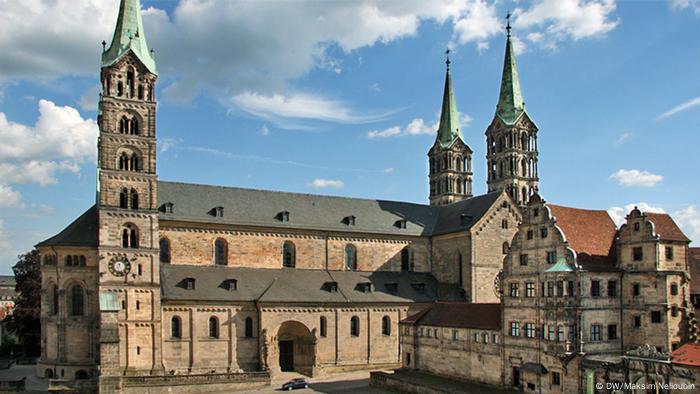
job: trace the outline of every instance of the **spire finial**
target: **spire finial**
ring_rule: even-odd
[[[449,58],[450,50],[449,48],[445,50],[446,60],[446,65],[448,72],[450,68],[450,64],[451,62]]]
[[[511,36],[511,29],[510,20],[511,16],[512,16],[510,12],[508,12],[506,17],[507,21],[506,32],[507,30],[507,38],[510,38]]]

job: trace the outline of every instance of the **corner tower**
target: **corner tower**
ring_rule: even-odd
[[[458,114],[451,79],[449,53],[448,49],[446,63],[446,74],[440,122],[438,127],[436,141],[428,153],[429,161],[430,205],[444,205],[472,197],[472,171],[471,160],[473,152],[463,140],[459,126]]]
[[[508,15],[506,50],[499,97],[495,116],[486,131],[487,153],[488,192],[504,190],[521,206],[525,206],[531,195],[538,192],[538,173],[537,128],[526,112],[525,105],[522,95],[510,31],[509,17]]]
[[[147,45],[140,10],[140,0],[121,0],[117,22],[111,45],[107,49],[104,41],[101,63],[101,92],[99,104],[98,174],[97,201],[99,232],[99,284],[101,312],[101,375],[148,374],[162,370],[161,351],[160,284],[159,279],[156,156],[156,102],[155,97],[156,67],[152,52]],[[102,305],[117,305],[108,308]]]

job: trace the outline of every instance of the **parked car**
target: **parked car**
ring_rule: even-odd
[[[282,387],[282,390],[292,390],[297,389],[308,388],[309,386],[308,381],[304,378],[297,378],[285,383]]]

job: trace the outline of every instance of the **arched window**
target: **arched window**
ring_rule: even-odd
[[[293,242],[289,241],[285,241],[283,245],[283,267],[294,268],[295,266],[295,246]]]
[[[217,318],[213,316],[209,318],[209,336],[212,338],[219,338],[219,323]]]
[[[166,238],[161,238],[159,242],[159,251],[160,251],[159,255],[159,259],[161,263],[170,263],[171,261],[170,243],[168,239]]]
[[[124,209],[128,208],[128,202],[127,189],[125,188],[120,191],[119,198],[119,207]],[[121,156],[120,158],[120,166],[121,164]]]
[[[409,246],[407,246],[401,250],[401,271],[407,272],[408,271],[413,271],[412,257],[412,252]]]
[[[127,71],[127,76],[126,80],[128,88],[128,97],[132,99],[135,95],[134,96],[135,88],[134,90],[135,80],[134,82],[135,77],[135,73],[133,69],[129,69],[131,70]]]
[[[56,315],[58,312],[58,290],[56,284],[49,284],[47,292],[47,303],[46,301],[47,309],[47,315]]]
[[[351,336],[355,337],[359,336],[360,332],[360,324],[359,317],[355,316],[354,315],[351,319],[350,326],[350,332]]]
[[[120,97],[123,95],[123,84],[120,80],[117,85],[117,96]]]
[[[126,116],[122,116],[120,119],[119,124],[119,132],[122,134],[127,134],[128,132],[128,122],[129,122]]]
[[[131,209],[138,209],[139,207],[139,205],[138,194],[136,190],[132,188],[130,192],[130,197]]]
[[[79,258],[79,266],[83,267],[86,266],[86,257],[84,255],[80,255]]]
[[[215,264],[218,265],[227,265],[227,242],[221,238],[217,238],[214,244],[214,248]]]
[[[131,156],[129,164],[129,171],[136,172],[134,171],[139,171],[140,167],[139,158],[137,154],[133,153]]]
[[[456,190],[458,194],[462,194],[462,187],[463,183],[461,178],[458,178],[457,181],[457,190]]]
[[[253,336],[253,322],[252,318],[248,317],[245,320],[245,337],[248,338],[252,338]]]
[[[522,189],[522,202],[527,202],[528,198],[527,189],[528,188],[524,187]]]
[[[84,293],[83,289],[81,285],[76,284],[72,286],[70,291],[71,301],[71,316],[84,316]]]
[[[73,264],[73,260],[71,255],[69,255],[65,257],[65,266],[72,266]]]
[[[138,99],[143,100],[144,96],[144,89],[142,85],[139,85],[138,88]]]
[[[320,329],[319,329],[321,338],[322,337],[326,337],[327,335],[327,321],[325,317],[321,316],[320,319]]]
[[[357,270],[357,254],[356,247],[351,244],[347,244],[345,248],[345,270]]]
[[[173,316],[171,320],[171,337],[174,338],[178,338],[178,339],[182,337],[181,324],[181,319],[177,316]]]
[[[122,152],[119,157],[119,162],[118,167],[119,165],[119,170],[127,170],[129,165],[129,159],[126,153],[124,152]]]
[[[138,248],[138,235],[137,228],[132,224],[126,224],[122,230],[122,247],[127,248]]]
[[[140,134],[139,123],[137,119],[135,117],[131,119],[130,124],[130,134],[134,135],[138,135]]]
[[[509,250],[509,246],[508,242],[504,242],[502,246],[502,252],[503,254],[507,254]]]
[[[460,157],[456,157],[458,158],[455,158],[455,167],[456,171],[462,171],[462,161]]]
[[[382,319],[382,335],[386,336],[390,336],[391,334],[391,321],[389,316],[384,316]]]

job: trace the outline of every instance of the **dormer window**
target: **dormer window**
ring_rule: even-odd
[[[372,287],[372,283],[370,282],[361,282],[357,284],[356,289],[361,292],[366,293],[371,293],[373,289]]]
[[[170,202],[167,202],[161,206],[161,211],[164,213],[168,214],[172,214],[174,211],[174,204]]]
[[[227,279],[222,282],[222,286],[221,287],[227,290],[232,291],[236,291],[237,289],[237,280],[235,279]]]
[[[398,283],[392,282],[388,283],[385,283],[385,287],[389,292],[394,293],[398,291]]]
[[[472,215],[468,215],[464,213],[460,215],[460,224],[464,226],[464,225],[468,225],[472,220]]]
[[[224,209],[222,206],[218,206],[213,208],[212,209],[210,212],[211,215],[215,217],[223,217],[224,215]]]
[[[634,231],[639,231],[640,229],[640,224],[639,222],[635,222],[633,228],[634,226]]]
[[[338,291],[338,282],[332,281],[328,281],[323,284],[322,289],[328,292],[335,293],[339,292]]]
[[[280,221],[281,222],[289,222],[290,218],[290,212],[288,211],[284,211],[280,212],[276,215],[276,219]]]
[[[424,292],[426,288],[426,287],[425,283],[419,282],[415,283],[412,283],[411,286],[413,289],[419,292]]]
[[[356,217],[352,215],[348,216],[347,216],[343,219],[343,223],[349,226],[354,226],[355,224]]]
[[[407,225],[407,221],[402,219],[401,220],[397,220],[394,224],[394,226],[400,229],[406,229]]]

